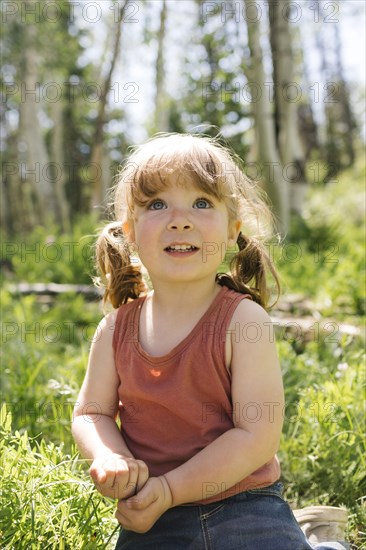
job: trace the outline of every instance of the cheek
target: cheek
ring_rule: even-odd
[[[221,212],[217,214],[211,222],[211,224],[216,233],[220,232],[221,234],[228,233],[230,229],[231,225],[229,221],[229,218],[226,211],[225,212]]]
[[[157,236],[156,229],[153,224],[152,224],[147,220],[141,220],[135,227],[135,241],[139,249],[154,249],[157,245],[157,241],[158,237]]]

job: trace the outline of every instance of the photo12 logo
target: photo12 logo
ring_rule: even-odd
[[[104,92],[102,86],[96,82],[81,82],[78,77],[74,76],[69,81],[61,82],[52,81],[46,82],[36,82],[33,88],[29,88],[25,82],[18,83],[14,82],[6,82],[2,84],[2,91],[6,100],[13,98],[19,98],[21,103],[28,101],[36,103],[56,103],[62,100],[70,105],[80,101],[86,104],[97,104],[104,96]],[[140,87],[136,82],[125,82],[127,83],[116,82],[112,83],[109,89],[109,101],[116,105],[124,103],[138,103]]]
[[[30,2],[26,0],[18,1],[2,1],[1,13],[2,23],[9,23],[14,21],[28,24],[45,22],[51,24],[57,23],[66,16],[69,23],[76,23],[81,20],[88,24],[92,24],[100,22],[104,16],[107,9],[113,11],[114,17],[114,22],[130,23],[137,23],[140,21],[136,16],[140,10],[139,2],[131,1],[124,2],[121,0],[114,1],[111,6],[109,2],[83,1],[62,1],[60,2],[44,0]]]
[[[338,23],[340,8],[339,3],[335,1],[331,1],[324,3],[307,1],[303,3],[293,1],[273,0],[267,0],[266,2],[252,1],[231,1],[227,0],[222,2],[214,1],[203,2],[200,8],[200,17],[202,22],[206,23],[210,17],[220,17],[221,22],[224,23],[229,20],[233,20],[237,23],[243,22],[252,23],[257,23],[264,18],[268,18],[268,13],[278,9],[282,19],[291,24],[298,23],[302,18],[306,17],[315,23]]]

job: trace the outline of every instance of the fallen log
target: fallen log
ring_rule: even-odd
[[[92,285],[79,285],[69,284],[47,283],[32,283],[32,284],[23,282],[13,285],[9,285],[8,290],[13,294],[27,295],[34,294],[38,296],[56,296],[62,294],[68,293],[81,294],[87,298],[93,300],[102,298],[103,290]]]
[[[321,340],[328,342],[339,342],[341,335],[345,334],[351,336],[361,336],[362,332],[361,328],[357,327],[353,325],[336,321],[334,319],[326,318],[278,316],[270,314],[275,331],[279,332],[280,336],[290,341],[295,341],[304,342],[315,341],[319,342]]]

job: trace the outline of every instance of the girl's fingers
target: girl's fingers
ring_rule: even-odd
[[[120,478],[121,484],[121,489],[125,491],[128,494],[134,494],[136,491],[138,476],[138,466],[135,462],[131,462],[129,465],[128,472],[128,476]]]
[[[137,460],[138,468],[138,474],[136,492],[139,492],[144,486],[148,480],[149,478],[149,471],[147,466],[143,461]]]
[[[125,530],[131,530],[131,523],[129,519],[117,508],[115,515],[116,519]]]
[[[104,483],[106,479],[106,473],[104,469],[97,465],[93,464],[90,468],[89,471],[90,475],[95,483]]]
[[[144,486],[148,480],[149,476],[148,467],[143,461],[131,459],[126,460],[121,457],[112,456],[105,458],[100,458],[95,460],[89,470],[91,476],[97,488],[101,493],[116,499],[127,498],[139,492]]]
[[[113,488],[116,481],[116,477],[126,477],[128,481],[128,467],[125,461],[116,457],[107,457],[109,458],[96,459],[93,463],[89,471],[91,476],[93,480],[96,484],[102,485],[106,488]]]
[[[158,496],[156,492],[152,483],[147,483],[137,494],[131,497],[124,501],[124,504],[128,509],[139,510],[145,509],[157,500]]]

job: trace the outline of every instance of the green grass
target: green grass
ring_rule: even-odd
[[[350,512],[349,536],[357,549],[366,547],[365,521],[366,517],[365,503],[366,499],[366,425],[365,394],[366,380],[365,359],[361,340],[346,338],[336,347],[329,349],[329,345],[308,345],[305,352],[296,357],[289,343],[279,343],[279,351],[282,361],[286,394],[285,422],[279,455],[282,468],[282,476],[286,489],[286,496],[294,508],[315,505],[345,506]]]
[[[294,222],[291,235],[282,247],[273,246],[272,251],[282,279],[284,293],[302,293],[313,301],[316,309],[324,316],[360,323],[361,319],[356,317],[365,315],[365,278],[366,274],[364,250],[365,240],[365,181],[366,177],[364,164],[360,162],[351,169],[341,175],[337,181],[311,191],[307,200],[303,222]]]
[[[25,433],[21,434],[16,429],[13,433],[11,415],[3,405],[0,415],[0,450],[2,458],[1,478],[2,492],[2,504],[0,524],[2,550],[76,550],[91,550],[111,548],[111,541],[116,532],[117,524],[113,518],[114,512],[114,504],[100,497],[87,477],[83,463],[75,453],[73,457],[64,453],[63,448],[43,439],[37,444]]]
[[[100,305],[95,303],[86,303],[82,296],[66,295],[57,298],[51,303],[40,303],[35,296],[15,297],[5,290],[1,292],[2,311],[2,342],[0,383],[4,399],[13,415],[13,423],[18,430],[27,430],[32,438],[49,438],[55,443],[64,443],[69,451],[71,447],[70,427],[72,410],[86,369],[89,347],[102,314]]]
[[[6,274],[2,300],[2,366],[0,383],[6,407],[1,412],[2,499],[1,530],[1,547],[5,549],[113,549],[111,538],[117,525],[114,516],[114,504],[97,494],[88,476],[85,462],[80,459],[74,448],[71,436],[72,409],[85,372],[91,339],[102,314],[101,304],[86,302],[82,296],[67,295],[48,301],[31,296],[13,295],[8,285],[23,280],[30,282],[90,283],[91,263],[91,237],[85,240],[86,248],[66,243],[84,243],[81,235],[94,233],[90,220],[81,220],[72,235],[59,235],[56,229],[39,229],[22,241],[13,238],[3,241],[3,260],[10,260],[13,271]],[[285,424],[279,456],[286,495],[293,507],[321,504],[345,506],[349,509],[348,535],[356,550],[366,549],[365,372],[364,339],[336,332],[334,339],[314,330],[300,345],[278,329],[277,336],[286,392]],[[326,318],[334,319],[336,324],[347,322],[361,329],[364,323],[363,190],[364,168],[358,165],[325,188],[312,189],[303,221],[295,227],[291,237],[281,247],[275,246],[272,251],[279,267],[284,294],[293,293],[305,296],[313,305],[314,326]],[[63,253],[57,262],[49,259],[51,251]]]
[[[94,272],[93,260],[97,221],[92,217],[86,217],[75,224],[72,234],[63,233],[58,226],[37,227],[31,234],[16,236],[1,235],[1,251],[0,258],[7,263],[8,280],[26,281],[30,283],[47,282],[69,284],[91,284],[91,276]]]

